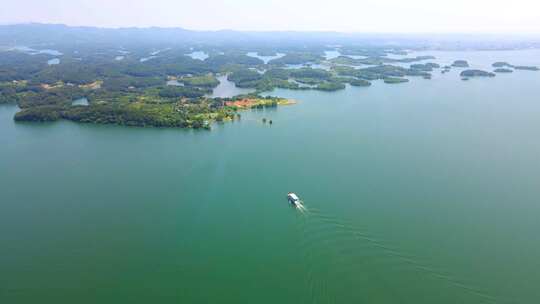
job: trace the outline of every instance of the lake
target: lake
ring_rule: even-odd
[[[260,59],[266,64],[271,60],[280,58],[284,56],[286,55],[283,53],[276,53],[275,55],[271,56],[262,56],[260,55],[256,52],[249,52],[245,55],[252,57]]]
[[[58,58],[54,58],[47,61],[48,66],[49,65],[56,65],[60,64],[60,59]]]
[[[17,46],[10,49],[14,50],[24,52],[31,55],[41,54],[45,54],[55,56],[61,56],[64,54],[56,50],[48,49],[41,49],[39,50],[25,46]]]
[[[203,51],[194,51],[185,55],[188,56],[194,59],[200,60],[204,60],[209,57],[208,53],[207,53]]]
[[[520,71],[487,79],[460,80],[458,68],[444,75],[435,71],[432,81],[413,77],[409,83],[389,86],[377,80],[371,87],[352,87],[336,92],[276,90],[271,94],[297,99],[299,104],[276,109],[243,112],[241,121],[216,125],[209,131],[101,126],[63,122],[39,124],[12,122],[16,106],[0,106],[0,181],[2,196],[0,218],[0,298],[6,303],[153,303],[321,303],[535,303],[540,297],[540,220],[540,118],[540,72]],[[540,50],[492,52],[427,52],[440,58],[432,62],[445,63],[464,58],[475,67],[488,68],[493,61],[540,65]],[[286,195],[290,190],[298,193],[309,211],[302,213],[288,206]],[[274,125],[262,124],[261,118],[273,119]]]
[[[81,99],[77,99],[72,102],[72,105],[76,105],[87,106],[89,105],[88,99],[86,98],[79,98]]]
[[[226,75],[221,75],[217,77],[219,84],[217,87],[213,89],[212,94],[208,94],[208,97],[216,98],[217,97],[225,98],[243,94],[247,94],[251,93],[255,91],[254,89],[246,88],[242,88],[236,87],[234,83],[228,80]]]

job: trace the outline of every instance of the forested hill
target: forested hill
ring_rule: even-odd
[[[245,45],[246,43],[270,46],[278,44],[282,47],[289,45],[302,46],[330,44],[338,44],[387,45],[411,48],[423,47],[427,48],[458,49],[472,48],[481,49],[499,49],[540,47],[540,36],[469,34],[400,34],[317,32],[297,32],[293,31],[277,32],[273,31],[259,32],[235,31],[231,30],[209,31],[196,31],[179,28],[162,28],[158,27],[140,28],[121,28],[75,27],[58,24],[49,24],[29,23],[31,24],[0,25],[0,46],[29,45],[47,44],[51,45],[95,43],[99,44],[116,45],[150,44],[187,45],[201,44],[208,45]]]
[[[0,26],[0,44],[9,44],[26,45],[44,43],[62,44],[68,41],[78,43],[130,44],[190,44],[225,44],[265,42],[270,43],[296,43],[300,41],[304,43],[324,43],[332,41],[342,41],[346,39],[350,39],[350,35],[333,32],[245,32],[229,30],[209,31],[196,31],[179,28],[162,28],[158,27],[140,28],[109,28],[87,27],[74,27],[58,24],[42,24],[32,23]]]

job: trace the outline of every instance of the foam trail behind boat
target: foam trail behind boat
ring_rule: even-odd
[[[303,213],[308,212],[308,209],[304,206],[303,201],[299,201],[299,203],[296,207],[299,211]]]

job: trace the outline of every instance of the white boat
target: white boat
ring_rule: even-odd
[[[287,194],[287,198],[290,203],[295,206],[299,206],[301,203],[299,197],[294,193],[290,192]]]

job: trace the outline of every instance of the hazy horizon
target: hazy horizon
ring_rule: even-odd
[[[104,0],[50,0],[44,5],[36,0],[23,0],[4,4],[4,8],[0,13],[0,24],[6,25],[28,23],[63,24],[70,26],[86,26],[107,28],[148,27],[182,28],[191,30],[202,31],[234,30],[239,31],[277,31],[408,34],[430,34],[434,33],[457,34],[540,34],[540,20],[536,14],[540,9],[540,3],[530,0],[515,0],[512,4],[482,0],[473,2],[464,0],[442,1],[413,0],[406,2],[391,0],[381,3],[373,1],[364,1],[352,2],[344,0],[338,0],[330,2],[301,0],[292,2],[282,0],[272,1],[266,0],[254,2],[243,0],[233,0],[226,3],[212,0],[190,1],[159,0],[149,1],[136,1],[120,0],[112,2]]]
[[[64,26],[72,28],[90,28],[118,30],[125,29],[150,29],[154,28],[159,29],[178,29],[196,32],[224,32],[229,31],[250,33],[248,32],[257,33],[329,33],[344,34],[375,35],[401,35],[424,36],[435,35],[444,37],[447,36],[493,36],[498,38],[503,37],[521,36],[534,37],[540,36],[540,31],[536,32],[502,32],[504,31],[494,32],[487,31],[481,32],[470,32],[465,31],[445,32],[420,32],[401,32],[397,31],[393,32],[357,31],[321,30],[260,30],[238,29],[225,28],[213,29],[196,29],[180,26],[155,26],[151,25],[145,26],[110,26],[88,25],[76,25],[63,23],[45,22],[34,22],[22,22],[4,23],[0,22],[0,26],[42,25],[47,26]]]

